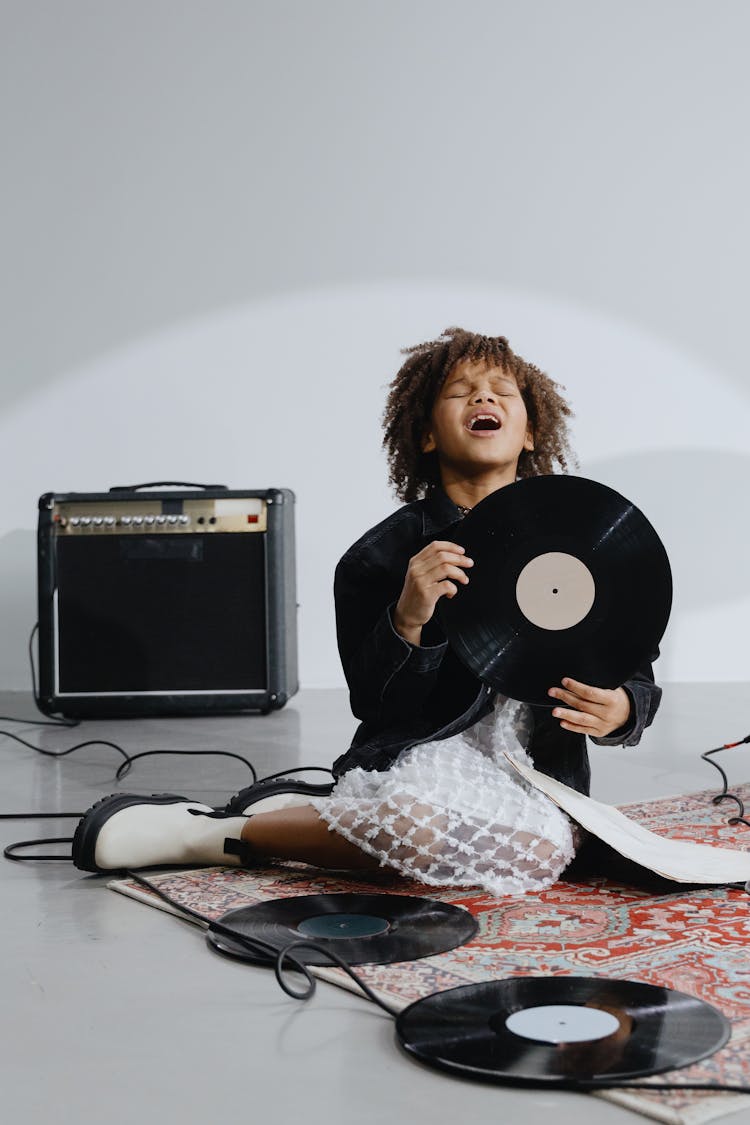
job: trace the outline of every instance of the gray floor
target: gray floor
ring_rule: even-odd
[[[17,864],[1,861],[4,1036],[0,1085],[4,1121],[119,1125],[145,1121],[290,1121],[308,1125],[390,1121],[421,1125],[448,1122],[546,1122],[613,1125],[639,1119],[629,1111],[586,1095],[513,1090],[461,1081],[414,1065],[395,1048],[391,1019],[363,1000],[323,983],[311,1003],[298,1003],[281,993],[270,972],[211,956],[195,928],[106,890],[104,877],[82,875],[68,864]],[[118,788],[147,793],[172,789],[216,804],[248,782],[245,767],[233,760],[198,756],[200,749],[222,749],[249,755],[261,774],[303,763],[328,765],[347,743],[354,727],[344,691],[306,691],[271,716],[89,722],[74,731],[1,725],[53,750],[86,738],[118,741],[131,753],[149,749],[189,749],[195,760],[167,757],[139,762],[125,783],[112,783],[119,756],[105,747],[92,747],[60,760],[43,757],[5,738],[0,739],[1,811],[79,811]],[[712,787],[719,775],[697,757],[705,749],[744,736],[750,728],[750,691],[745,684],[667,686],[658,719],[637,750],[592,749],[593,795],[613,803]],[[1,823],[2,843],[43,835],[69,835],[74,821]],[[750,748],[725,753],[721,759],[733,782],[750,779]],[[35,716],[32,700],[21,694],[0,695],[1,714]],[[729,1119],[738,1125],[750,1125],[750,1106]]]

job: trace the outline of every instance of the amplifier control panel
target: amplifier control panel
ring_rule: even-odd
[[[52,522],[56,534],[65,536],[123,534],[136,535],[166,533],[244,533],[263,532],[267,530],[267,501],[251,497],[247,498],[189,499],[179,500],[163,498],[93,501],[54,501],[52,512]]]

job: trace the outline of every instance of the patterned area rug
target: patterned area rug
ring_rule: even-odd
[[[287,864],[261,871],[217,868],[159,874],[151,879],[178,901],[216,919],[232,908],[288,896],[347,892],[419,895],[463,906],[475,916],[480,928],[476,937],[464,947],[418,961],[378,966],[360,966],[357,971],[378,994],[398,1008],[432,993],[465,984],[520,975],[576,975],[637,980],[688,993],[715,1005],[733,1024],[728,1046],[697,1065],[648,1079],[655,1091],[610,1091],[594,1094],[661,1121],[683,1125],[697,1125],[750,1106],[750,1095],[658,1090],[663,1083],[750,1084],[750,902],[745,891],[717,888],[684,891],[675,884],[663,884],[656,892],[597,877],[577,882],[559,882],[544,893],[497,899],[471,888],[439,890],[383,872],[361,877],[338,877],[301,865]],[[726,824],[734,805],[713,806],[708,792],[623,807],[623,811],[649,829],[666,836],[741,849],[750,847],[750,828]],[[112,889],[165,909],[158,899],[127,879],[108,883]],[[354,991],[348,977],[339,969],[315,968],[315,975]],[[750,804],[749,785],[736,790]]]

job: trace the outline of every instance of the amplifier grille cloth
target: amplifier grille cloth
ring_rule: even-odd
[[[66,693],[177,691],[265,690],[267,684],[266,629],[265,536],[228,534],[162,535],[154,536],[57,539],[59,692]]]

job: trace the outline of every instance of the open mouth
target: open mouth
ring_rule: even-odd
[[[470,421],[467,426],[470,432],[489,431],[496,431],[501,429],[501,422],[496,416],[489,414],[480,414],[473,417]]]

